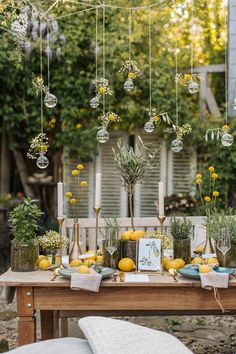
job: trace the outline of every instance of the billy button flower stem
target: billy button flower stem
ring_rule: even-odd
[[[209,195],[211,195],[211,194],[212,190],[211,192],[212,182],[212,174],[215,170],[216,169],[212,166],[209,167],[210,176],[209,191]]]

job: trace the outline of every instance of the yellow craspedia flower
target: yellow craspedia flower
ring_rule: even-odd
[[[128,78],[131,79],[136,79],[136,74],[134,72],[131,72],[128,74]]]
[[[80,129],[82,125],[79,123],[77,125],[76,123],[76,128],[79,129]]]
[[[196,179],[202,179],[202,175],[201,174],[197,174],[196,177]]]
[[[78,170],[83,170],[84,168],[83,164],[78,164],[77,167]]]
[[[86,188],[88,185],[87,181],[81,181],[81,184],[80,182],[81,187]]]
[[[70,204],[74,205],[75,203],[76,205],[77,200],[75,198],[71,198],[70,200]]]
[[[211,198],[208,196],[207,195],[204,199],[206,203],[210,203],[211,202]]]
[[[191,74],[185,74],[184,76],[184,80],[189,81],[191,78]]]
[[[160,120],[160,116],[157,115],[153,117],[152,116],[152,120],[155,122],[159,122]]]
[[[70,198],[72,197],[72,193],[70,192],[66,192],[65,195],[65,197]]]
[[[196,178],[196,184],[202,184],[202,179],[198,178],[197,180]]]
[[[100,94],[104,94],[106,92],[106,88],[102,86],[98,88],[98,91]]]
[[[108,118],[110,121],[114,121],[115,120],[115,116],[113,114],[109,114]]]
[[[209,169],[210,172],[214,172],[215,170],[216,169],[212,166],[210,166]]]
[[[213,173],[212,176],[213,179],[217,179],[218,178],[218,174],[217,173]]]
[[[40,146],[40,150],[43,151],[47,151],[48,147],[47,145],[43,144],[41,145]]]
[[[222,130],[224,132],[230,131],[229,130],[229,126],[228,125],[223,125]]]
[[[219,197],[219,192],[217,191],[213,191],[213,196],[215,197]]]
[[[78,176],[79,172],[78,170],[73,170],[72,172],[72,176]]]

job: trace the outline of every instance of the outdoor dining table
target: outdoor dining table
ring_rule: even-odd
[[[88,315],[118,316],[159,315],[214,314],[220,314],[221,311],[215,299],[212,291],[202,289],[198,280],[184,278],[180,275],[177,282],[171,277],[167,273],[163,275],[159,274],[149,275],[149,282],[139,283],[113,282],[112,278],[104,279],[101,284],[99,292],[97,293],[80,290],[75,291],[70,289],[70,281],[59,276],[53,281],[51,281],[53,274],[51,271],[20,272],[13,272],[9,270],[0,276],[0,285],[8,287],[16,287],[17,295],[18,329],[18,339],[19,345],[31,343],[36,341],[36,311],[40,311],[41,327],[41,336],[43,340],[53,338],[55,333],[55,329],[58,325],[58,314],[62,317],[74,317]],[[236,279],[232,278],[227,289],[219,289],[221,302],[225,310],[231,310],[226,314],[236,314]]]

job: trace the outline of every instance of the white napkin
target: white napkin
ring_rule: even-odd
[[[94,269],[90,268],[91,273],[89,274],[72,273],[71,276],[71,281],[70,288],[73,290],[85,290],[94,292],[98,292],[102,278],[102,275],[97,273]]]
[[[205,289],[210,290],[213,288],[228,288],[229,278],[229,274],[227,273],[218,273],[213,270],[214,271],[212,271],[208,273],[200,273],[201,285],[201,287]]]

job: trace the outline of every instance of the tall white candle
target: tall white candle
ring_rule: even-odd
[[[96,173],[96,180],[95,197],[95,206],[96,208],[100,208],[101,206],[101,173],[97,172],[99,173]]]
[[[63,215],[63,211],[64,207],[63,209],[64,193],[63,184],[62,182],[58,182],[57,185],[57,211],[58,217],[64,216]]]
[[[165,215],[164,210],[164,184],[161,180],[159,183],[159,216],[163,216]]]

